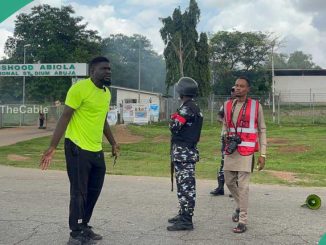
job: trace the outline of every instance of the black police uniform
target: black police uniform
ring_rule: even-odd
[[[192,218],[195,205],[196,193],[195,170],[195,163],[199,161],[199,153],[197,148],[197,144],[200,138],[200,135],[203,122],[203,117],[198,106],[193,99],[189,99],[182,104],[175,114],[172,115],[169,126],[172,134],[171,143],[172,144],[171,151],[171,161],[173,162],[177,187],[177,192],[180,208],[178,218],[170,223],[175,223],[181,217],[181,223],[184,222],[190,224],[185,226],[185,229],[192,228]],[[168,226],[168,230],[181,230],[182,228],[173,226],[172,228]]]
[[[225,147],[225,142],[224,135],[222,135],[221,138],[221,157],[220,168],[217,169],[217,175],[218,187],[210,192],[210,194],[215,195],[215,196],[224,195],[224,185],[225,181],[224,174],[224,161],[225,153],[224,155]],[[224,118],[224,105],[222,105],[218,112],[219,117],[222,119]]]

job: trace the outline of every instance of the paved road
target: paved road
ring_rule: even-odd
[[[53,127],[52,127],[45,129],[38,129],[37,127],[33,126],[25,126],[27,127],[11,128],[4,128],[0,129],[0,147],[3,146],[14,144],[18,142],[29,140],[35,138],[51,135],[53,132]]]
[[[244,234],[233,234],[231,230],[234,225],[230,218],[234,205],[234,201],[226,196],[222,197],[212,197],[207,193],[215,185],[215,181],[198,180],[198,199],[194,220],[195,230],[188,232],[167,232],[166,227],[168,218],[174,215],[177,209],[175,193],[171,193],[169,179],[163,178],[122,176],[107,176],[102,194],[95,211],[92,224],[96,230],[104,235],[104,240],[97,244],[120,245],[180,245],[187,244],[191,245],[230,244],[239,245],[246,244],[263,245],[274,244],[315,244],[326,231],[326,188],[300,188],[260,185],[251,185],[251,190],[248,231]],[[68,238],[68,227],[67,223],[68,207],[68,181],[65,171],[42,171],[34,169],[24,169],[0,166],[0,245],[18,244],[25,245],[65,244]],[[299,207],[309,193],[316,193],[322,197],[324,203],[319,210],[315,211]]]

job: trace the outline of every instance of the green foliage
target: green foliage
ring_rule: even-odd
[[[214,90],[215,94],[228,94],[235,81],[236,77],[240,75],[247,75],[252,81],[252,93],[259,94],[265,93],[268,91],[270,80],[267,69],[264,66],[269,57],[271,46],[270,34],[259,32],[243,32],[235,31],[231,32],[225,31],[219,31],[211,36],[210,41],[210,55],[214,84]]]
[[[274,65],[274,69],[287,69],[288,67],[287,63],[288,57],[288,55],[287,54],[279,53],[274,53],[273,56]],[[267,68],[271,69],[272,67],[272,62],[270,57],[266,65]]]
[[[32,12],[28,14],[23,13],[17,16],[15,24],[14,36],[7,39],[5,46],[5,52],[9,58],[5,63],[23,63],[23,59],[24,45],[31,44],[26,49],[26,63],[54,63],[77,62],[85,63],[100,53],[100,44],[101,38],[98,36],[96,31],[86,30],[86,24],[81,24],[82,17],[73,17],[74,11],[71,6],[64,6],[61,8],[57,8],[46,5],[40,5],[32,8]],[[66,92],[71,83],[71,79],[66,77],[42,77],[34,78],[26,78],[26,90],[27,100],[31,100],[41,102],[48,101],[52,101],[56,99],[64,100]],[[6,87],[10,87],[10,83],[16,79],[10,78],[2,79],[1,83],[7,83]]]
[[[303,53],[302,51],[295,51],[289,55],[282,53],[274,53],[274,68],[277,69],[321,69],[321,67],[315,64],[312,60],[312,55]],[[267,67],[271,68],[271,59],[267,62]]]
[[[110,58],[113,73],[112,74],[113,85],[138,89],[139,56],[140,58],[140,73],[141,89],[158,92],[164,92],[165,69],[163,57],[157,54],[152,48],[150,41],[145,37],[140,35],[126,36],[122,34],[115,35],[111,35],[102,41],[102,54]]]
[[[195,80],[199,82],[200,86],[199,87],[199,93],[201,97],[204,97],[208,95],[211,90],[210,83],[209,85],[210,78],[209,59],[209,53],[208,38],[206,34],[207,33],[202,33],[201,32],[199,41],[197,47],[197,53],[196,60],[197,66],[195,67],[196,71],[196,73],[194,76]]]
[[[251,82],[250,94],[253,95],[259,96],[266,95],[269,90],[271,86],[271,81],[272,79],[270,70],[264,69],[263,67],[259,67],[258,69],[252,70],[246,71],[248,70],[239,70],[232,72],[233,77],[233,81],[230,82],[231,87],[234,85],[236,77],[245,76],[249,78]],[[262,104],[262,99],[261,102]]]
[[[178,81],[181,76],[188,76],[193,78],[199,83],[200,96],[206,96],[209,92],[210,88],[209,84],[210,78],[208,53],[207,34],[201,34],[198,41],[198,34],[196,28],[199,21],[200,13],[196,0],[190,0],[189,6],[183,14],[179,8],[174,9],[172,16],[169,16],[161,19],[163,26],[160,31],[163,40],[165,45],[164,54],[166,62],[166,91]]]

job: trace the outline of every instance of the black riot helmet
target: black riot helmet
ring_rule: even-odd
[[[198,96],[199,91],[197,82],[193,79],[189,77],[181,77],[177,83],[176,86],[176,91],[179,93],[180,97],[183,96],[195,97]]]

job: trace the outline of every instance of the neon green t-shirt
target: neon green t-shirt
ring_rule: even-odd
[[[110,104],[111,96],[109,89],[99,89],[89,78],[84,80],[79,81],[70,88],[67,94],[65,104],[75,110],[66,130],[65,138],[68,138],[81,148],[89,151],[96,152],[102,150],[102,143],[104,124]]]

